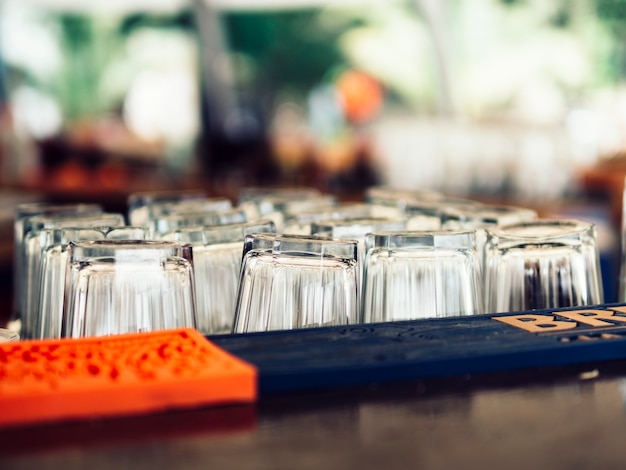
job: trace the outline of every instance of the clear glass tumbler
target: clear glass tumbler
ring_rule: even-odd
[[[171,241],[139,240],[98,240],[82,242],[70,242],[68,255],[69,259],[63,317],[62,337],[72,337],[103,336],[126,333],[134,333],[182,327],[196,327],[197,321],[195,304],[193,262],[191,246]]]
[[[485,284],[487,291],[487,312],[504,312],[601,304],[604,300],[595,225],[583,221],[567,219],[539,219],[535,221],[488,229],[485,259]]]
[[[358,323],[359,269],[357,242],[353,240],[338,240],[309,236],[296,236],[261,234],[253,234],[246,237],[236,305],[233,332],[239,333],[351,324]]]
[[[475,230],[443,230],[431,232],[380,232],[369,234],[366,241],[363,317],[364,323],[479,314],[483,312],[482,282],[479,255],[476,245]]]

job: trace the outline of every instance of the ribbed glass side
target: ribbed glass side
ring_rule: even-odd
[[[244,258],[237,301],[234,329],[236,333],[351,324],[358,322],[358,289],[359,269],[356,259],[305,254],[275,255],[270,252],[252,251]]]
[[[64,336],[69,337],[100,336],[149,331],[181,327],[196,327],[196,317],[194,295],[194,281],[191,263],[185,259],[171,258],[153,261],[140,260],[133,262],[118,263],[112,258],[89,259],[72,265],[69,279],[68,298],[64,315]]]

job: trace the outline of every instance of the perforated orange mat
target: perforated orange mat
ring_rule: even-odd
[[[0,344],[0,426],[6,426],[59,420],[135,414],[208,405],[254,402],[257,395],[257,372],[253,366],[236,358],[214,345],[192,328],[147,333],[83,339],[71,339],[17,342]]]

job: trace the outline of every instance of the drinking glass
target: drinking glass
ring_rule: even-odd
[[[324,326],[353,324],[358,322],[358,286],[359,268],[357,244],[356,240],[336,240],[323,237],[267,234],[251,234],[246,237],[236,305],[233,332],[238,333]]]
[[[254,204],[258,217],[272,220],[275,224],[278,232],[284,232],[285,220],[289,214],[297,213],[308,210],[322,210],[332,208],[337,205],[337,200],[335,196],[327,194],[312,194],[308,195],[295,192],[291,193],[283,192],[284,193],[262,195],[255,198],[242,201],[241,204],[249,205]]]
[[[443,228],[470,228],[483,229],[488,227],[510,225],[518,223],[534,221],[538,218],[538,214],[535,210],[523,207],[483,204],[460,207],[456,207],[444,208],[441,214]]]
[[[70,242],[68,255],[69,259],[62,327],[62,337],[103,336],[126,333],[134,333],[182,327],[197,327],[194,291],[194,280],[192,251],[190,245],[169,241],[143,240],[96,240],[80,242]]]
[[[167,239],[188,243],[192,245],[196,288],[195,289],[198,321],[197,326],[198,330],[204,334],[217,334],[228,333],[232,332],[236,298],[242,259],[244,240],[247,235],[255,233],[275,233],[275,224],[269,220],[209,227],[184,228],[168,235]]]
[[[156,203],[148,206],[150,212],[147,227],[153,226],[155,221],[169,215],[181,216],[186,215],[193,216],[205,213],[210,214],[227,212],[233,209],[231,201],[226,198],[206,198],[204,199],[188,200],[173,202]]]
[[[404,216],[402,210],[394,207],[373,204],[355,203],[345,203],[332,207],[316,208],[290,212],[286,213],[284,233],[288,234],[311,235],[311,224],[315,222],[322,222],[326,220],[333,220],[377,218],[400,218]]]
[[[364,246],[366,234],[376,231],[388,231],[405,230],[407,222],[406,217],[395,218],[377,217],[357,217],[338,220],[329,220],[314,222],[311,225],[311,229],[312,235],[323,236],[340,239],[345,238],[353,238],[359,240]]]
[[[488,229],[485,262],[485,283],[487,291],[487,312],[503,312],[590,305],[604,302],[595,225],[583,221],[571,219],[539,219],[535,221]]]
[[[83,241],[103,239],[114,240],[142,240],[147,238],[148,233],[146,228],[140,227],[120,227],[105,226],[101,227],[75,228],[76,227],[45,229],[40,234],[42,250],[41,261],[41,275],[38,307],[33,318],[33,338],[37,339],[52,338],[60,338],[65,291],[65,277],[68,258],[68,250],[70,241]]]
[[[445,197],[437,191],[425,189],[421,190],[413,190],[383,186],[374,186],[367,189],[365,193],[365,200],[369,203],[398,207],[402,209],[412,202],[436,201]]]
[[[38,216],[32,217],[25,221],[23,229],[23,264],[22,279],[23,285],[22,300],[22,337],[28,339],[35,337],[36,333],[34,329],[37,323],[40,294],[42,250],[47,246],[42,246],[42,241],[47,241],[41,237],[41,233],[44,229],[71,227],[118,227],[124,225],[124,215],[115,213],[100,213],[102,214],[87,215],[79,214],[75,215],[51,216]]]
[[[213,212],[199,212],[189,213],[160,215],[155,218],[150,229],[154,238],[160,239],[170,233],[186,227],[197,227],[221,225],[247,222],[247,218],[244,211],[236,209]]]
[[[249,187],[244,187],[239,190],[238,197],[238,203],[242,203],[248,201],[253,201],[265,198],[269,196],[280,196],[285,199],[305,199],[321,195],[320,191],[314,188],[307,187],[289,186],[253,186]]]
[[[468,209],[478,208],[483,206],[483,204],[477,201],[461,198],[455,198],[443,197],[436,200],[414,200],[408,201],[404,206],[405,213],[413,216],[420,215],[434,216],[440,219],[440,224],[442,224],[444,219],[444,214],[448,211],[453,210],[457,210],[462,212]]]
[[[23,301],[24,297],[23,291],[24,287],[23,279],[24,253],[23,241],[24,233],[24,225],[29,218],[37,216],[50,216],[54,215],[63,216],[81,214],[86,215],[102,213],[104,208],[97,204],[62,204],[40,203],[26,203],[16,206],[14,225],[14,275],[13,279],[14,285],[14,293],[13,316],[14,319],[20,318],[24,311]]]
[[[363,319],[364,323],[479,314],[483,312],[480,264],[474,230],[442,230],[436,231],[379,232],[368,234],[366,244],[365,268],[364,272]]]
[[[158,191],[138,192],[130,194],[128,198],[128,221],[130,226],[149,226],[152,216],[152,207],[159,204],[189,201],[205,200],[207,197],[205,192],[200,190],[188,190],[184,191]]]

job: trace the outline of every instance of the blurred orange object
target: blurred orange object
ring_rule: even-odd
[[[383,93],[381,85],[371,76],[362,72],[353,70],[349,70],[340,74],[337,80],[336,85],[342,99],[343,103],[344,112],[347,119],[355,123],[361,123],[373,118],[380,109],[383,101]]]
[[[137,414],[200,406],[255,402],[257,393],[256,368],[236,358],[214,345],[192,328],[145,333],[92,338],[13,342],[0,344],[0,427],[54,421]]]
[[[70,189],[81,189],[92,184],[92,176],[89,170],[85,166],[75,159],[71,159],[56,169],[49,180],[56,188],[65,190]]]

